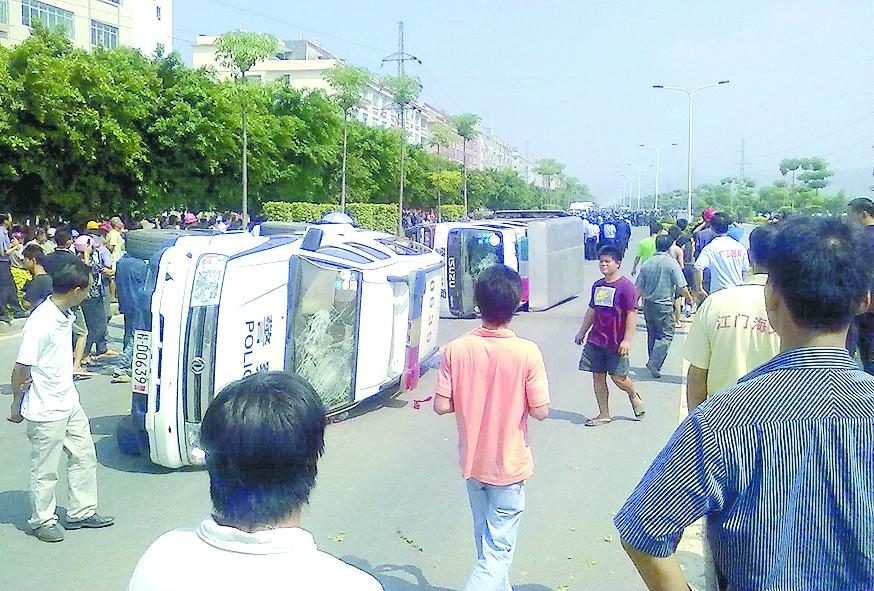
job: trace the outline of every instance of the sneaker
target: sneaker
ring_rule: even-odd
[[[657,379],[661,377],[661,375],[660,371],[652,366],[648,363],[647,362],[646,367],[650,372],[652,376],[652,377]]]
[[[74,530],[82,528],[87,528],[94,529],[107,527],[114,524],[114,518],[112,517],[95,514],[85,519],[73,521],[66,520],[63,525],[66,530]]]
[[[51,525],[46,524],[34,529],[32,533],[36,538],[44,542],[52,543],[59,542],[64,540],[64,533],[62,528],[56,523]]]
[[[124,373],[118,374],[112,376],[111,383],[131,383],[131,377]]]

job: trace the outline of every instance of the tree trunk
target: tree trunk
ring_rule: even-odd
[[[398,234],[399,238],[404,236],[403,220],[404,188],[404,175],[405,153],[406,149],[404,108],[401,105],[400,112],[400,119],[402,135],[401,136],[400,178],[399,199],[399,211]]]
[[[243,146],[242,163],[242,223],[244,228],[248,228],[248,224],[249,220],[248,215],[248,179],[247,138],[247,105],[244,100],[242,119]]]
[[[437,201],[437,221],[439,224],[442,220],[441,209],[441,191],[438,183],[436,187]],[[440,161],[440,145],[438,142],[437,146],[437,150],[438,180],[442,172],[442,164]]]
[[[344,213],[346,209],[346,177],[347,155],[348,123],[348,113],[344,112],[344,123],[343,146],[342,158],[341,181],[341,209]]]
[[[468,220],[468,197],[467,174],[466,168],[467,160],[467,138],[463,138],[463,193],[464,215],[464,220]]]

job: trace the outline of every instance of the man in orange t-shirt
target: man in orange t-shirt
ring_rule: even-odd
[[[518,273],[503,265],[495,265],[481,272],[476,281],[475,296],[483,321],[482,326],[469,334],[454,340],[445,347],[433,407],[437,414],[455,413],[458,427],[460,464],[467,487],[473,517],[477,562],[463,591],[510,589],[509,575],[518,527],[525,504],[524,483],[533,474],[533,458],[528,444],[527,419],[529,415],[543,421],[549,413],[548,382],[541,352],[535,343],[519,338],[507,327],[520,302],[522,286]]]

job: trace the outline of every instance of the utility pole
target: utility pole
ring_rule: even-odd
[[[399,209],[399,221],[398,232],[399,236],[403,236],[403,214],[404,192],[404,170],[406,146],[405,123],[405,105],[398,102],[399,118],[400,126],[402,133],[400,168]],[[405,75],[405,63],[408,61],[415,61],[420,64],[422,63],[420,59],[415,56],[406,53],[404,49],[404,26],[403,21],[398,21],[398,51],[384,58],[382,62],[397,62],[397,76],[400,78]]]

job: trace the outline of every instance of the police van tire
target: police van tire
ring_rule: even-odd
[[[165,246],[169,241],[180,236],[186,235],[186,231],[171,229],[156,229],[154,230],[135,230],[128,232],[125,236],[125,250],[131,256],[144,260],[149,258],[155,253]]]
[[[135,456],[141,456],[146,450],[142,436],[134,429],[131,423],[130,417],[126,417],[118,425],[116,429],[116,439],[119,450],[126,455]]]

